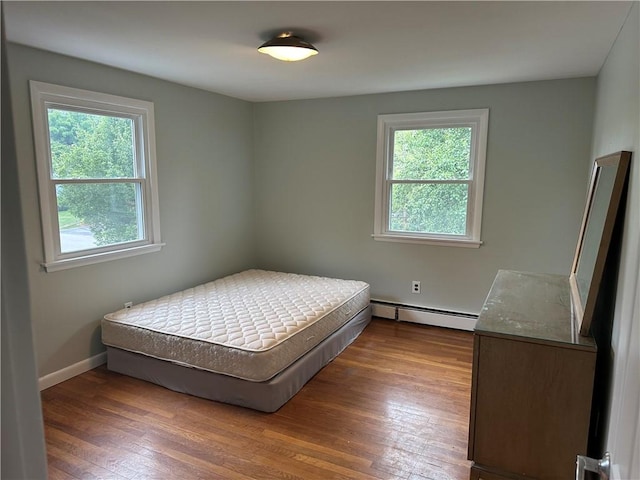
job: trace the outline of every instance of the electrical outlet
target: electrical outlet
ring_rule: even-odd
[[[130,302],[125,302],[124,304],[124,308],[128,309],[132,307],[133,306],[133,302],[129,301]]]
[[[412,281],[412,285],[411,289],[412,293],[417,294],[418,294],[421,292],[421,288],[420,281],[414,281],[416,280]]]

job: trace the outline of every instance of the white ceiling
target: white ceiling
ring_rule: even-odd
[[[265,1],[197,2],[175,1],[153,2],[60,2],[4,1],[6,34],[10,41],[72,56],[251,101],[261,101],[312,98],[597,75],[630,9],[631,2],[594,1],[494,2],[403,2],[391,1],[277,2]],[[289,29],[315,44],[321,54],[302,62],[284,63],[257,52],[257,47],[275,33]]]

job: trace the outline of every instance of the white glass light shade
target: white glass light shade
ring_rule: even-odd
[[[262,47],[258,50],[262,53],[265,53],[277,59],[284,61],[298,61],[303,60],[318,53],[317,51],[299,47],[281,46],[271,46],[269,47]]]

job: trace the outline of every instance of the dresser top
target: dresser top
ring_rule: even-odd
[[[596,346],[592,338],[580,336],[576,330],[568,276],[500,270],[495,279],[481,312],[475,328],[476,333],[495,336],[524,337],[533,342],[546,343],[560,343],[577,348],[591,349]]]

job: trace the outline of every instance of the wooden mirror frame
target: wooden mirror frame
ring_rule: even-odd
[[[631,156],[630,152],[622,151],[599,158],[595,160],[583,218],[574,259],[569,279],[572,301],[574,307],[575,319],[580,335],[587,336],[589,334],[602,277],[617,214],[627,174]],[[600,192],[606,196],[601,198],[602,202],[608,202],[602,232],[589,232],[589,222],[591,217],[600,179],[604,168],[612,168],[615,174],[611,192]],[[578,273],[586,238],[589,233],[600,236],[599,242],[597,236],[590,240],[597,242],[597,250],[593,267],[593,272],[588,283],[588,290],[586,298],[582,298],[578,282]]]

